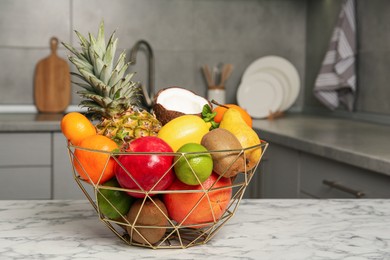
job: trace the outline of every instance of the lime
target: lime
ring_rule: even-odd
[[[117,219],[127,214],[134,199],[125,192],[113,189],[106,189],[100,188],[97,193],[97,201],[100,212],[107,217],[111,219]],[[114,187],[120,187],[118,182],[117,182],[116,178],[113,178],[105,183],[101,186]]]
[[[211,175],[213,167],[213,163],[211,155],[206,151],[208,151],[205,147],[200,144],[196,143],[187,143],[180,147],[177,152],[184,153],[179,156],[175,156],[174,163],[175,163],[174,168],[175,173],[178,179],[182,182],[189,185],[198,185],[206,180]]]

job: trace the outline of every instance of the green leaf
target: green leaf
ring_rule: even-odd
[[[208,114],[212,113],[211,107],[207,104],[206,103],[203,107],[202,112],[202,117],[206,117]]]
[[[202,118],[205,122],[210,122],[211,124],[210,130],[215,129],[219,127],[219,123],[217,123],[214,121],[214,117],[218,114],[217,113],[212,111],[211,107],[207,104],[205,104],[202,109],[202,114],[201,112]]]
[[[104,24],[103,20],[102,20],[99,27],[98,34],[96,40],[95,50],[98,54],[100,58],[103,58],[103,54],[105,53],[105,41],[104,28]]]
[[[219,127],[219,123],[215,122],[216,121],[211,121],[211,125],[212,125],[210,129],[210,130],[215,129]]]

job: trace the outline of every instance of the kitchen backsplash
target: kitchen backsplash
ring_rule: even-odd
[[[56,36],[62,41],[78,45],[77,38],[73,32],[75,28],[83,34],[89,32],[96,33],[100,20],[104,19],[106,26],[106,35],[114,30],[119,39],[119,50],[129,50],[138,39],[146,39],[152,46],[155,54],[156,66],[156,89],[177,85],[190,89],[202,95],[206,95],[206,85],[200,68],[204,64],[231,63],[235,66],[232,76],[227,83],[227,102],[236,102],[236,91],[239,85],[241,76],[246,67],[254,60],[264,55],[280,55],[290,60],[297,68],[303,79],[304,75],[306,0],[284,0],[157,0],[35,0],[1,0],[0,5],[0,55],[1,59],[0,82],[0,105],[33,104],[33,77],[35,64],[50,53],[49,40],[51,36]],[[134,79],[138,81],[146,81],[146,57],[139,53],[137,59],[137,64],[130,69],[138,72]],[[65,59],[67,54],[63,47],[59,46],[59,55]],[[78,97],[73,88],[72,104],[78,104]],[[297,106],[302,103],[302,98],[298,98]]]
[[[99,22],[105,20],[107,34],[115,30],[119,39],[119,50],[125,49],[129,50],[138,39],[146,39],[154,49],[156,61],[156,88],[159,89],[174,85],[188,88],[202,95],[206,95],[206,87],[201,70],[201,65],[206,64],[213,65],[219,62],[231,63],[235,66],[232,76],[227,83],[227,102],[236,102],[236,93],[242,73],[253,60],[266,55],[280,55],[291,61],[298,69],[302,84],[302,90],[293,108],[298,111],[327,111],[312,95],[313,84],[319,69],[340,9],[341,1],[337,0],[115,0],[108,1],[103,0],[0,0],[0,55],[1,59],[0,80],[0,105],[33,105],[33,78],[36,62],[50,54],[49,41],[51,36],[56,36],[62,41],[78,45],[73,29],[77,29],[84,34],[88,32],[96,33]],[[390,116],[389,88],[390,48],[390,15],[390,2],[386,0],[357,0],[358,34],[359,43],[358,76],[359,89],[355,113],[349,113],[342,109],[336,110],[335,114],[344,113],[351,117],[357,114]],[[139,52],[137,59],[137,64],[131,67],[131,71],[137,71],[134,80],[146,82],[146,58]],[[78,104],[79,100],[74,86],[72,104]],[[59,55],[66,59],[67,51],[59,45]]]

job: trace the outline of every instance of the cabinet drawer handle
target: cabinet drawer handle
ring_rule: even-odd
[[[365,196],[365,193],[361,191],[355,190],[340,184],[335,181],[323,180],[323,184],[324,184],[330,187],[346,192],[350,194],[351,194],[357,198],[361,198]]]

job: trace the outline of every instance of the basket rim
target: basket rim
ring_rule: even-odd
[[[138,152],[122,151],[121,152],[119,148],[112,151],[108,151],[83,147],[71,144],[70,142],[67,142],[67,147],[68,149],[72,149],[83,150],[92,152],[109,154],[113,156],[126,155],[164,155],[175,156],[197,154],[223,153],[226,152],[238,152],[236,153],[244,152],[248,150],[250,150],[261,147],[261,148],[265,148],[270,144],[266,141],[260,139],[260,143],[255,145],[243,148],[236,149],[214,150],[201,151],[191,152]]]

